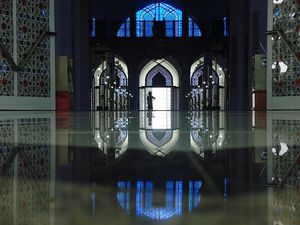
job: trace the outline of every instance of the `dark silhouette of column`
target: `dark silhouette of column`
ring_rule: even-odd
[[[250,0],[231,0],[230,3],[230,70],[229,74],[230,78],[229,91],[229,110],[240,111],[246,110],[250,110],[251,104],[250,72],[250,66],[251,60],[249,52],[249,46],[250,16]]]
[[[115,60],[114,53],[110,51],[108,53],[107,51],[106,57],[107,61],[106,62],[106,75],[108,79],[107,84],[108,82],[108,110],[113,110],[115,109],[114,104],[115,103],[114,98],[114,83],[116,79],[115,78]]]
[[[188,3],[184,1],[183,6],[182,13],[183,13],[182,17],[183,15],[182,26],[182,34],[184,38],[187,38],[189,34],[189,19],[188,21],[189,15],[189,8]]]
[[[90,51],[89,40],[89,33],[90,35],[89,26],[89,1],[73,0],[72,3],[72,22],[73,20],[72,29],[73,50],[74,68],[74,99],[73,103],[74,107],[74,110],[91,110],[91,103],[90,99],[91,93],[91,84],[90,73],[91,75],[89,60]]]
[[[135,0],[132,4],[132,7],[130,13],[130,34],[132,38],[136,37],[136,11],[137,11],[136,6],[136,1]]]

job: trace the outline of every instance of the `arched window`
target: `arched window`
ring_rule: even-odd
[[[183,17],[182,15],[182,11],[168,4],[162,2],[158,2],[149,5],[140,10],[136,14],[136,37],[150,37],[154,36],[154,26],[156,26],[156,22],[163,22],[166,37],[182,37],[182,21]],[[197,24],[189,17],[189,37],[199,37],[202,35],[200,30]],[[125,23],[122,24],[118,32],[118,37],[130,37],[130,18],[128,18]],[[156,28],[160,29],[161,27]]]

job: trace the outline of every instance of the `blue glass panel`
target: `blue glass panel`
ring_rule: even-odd
[[[91,24],[91,30],[90,37],[95,37],[96,35],[96,20],[93,16]]]
[[[189,37],[201,37],[202,35],[202,33],[198,25],[195,23],[193,19],[189,18]]]
[[[174,24],[170,23],[166,24],[166,36],[169,37],[181,37],[182,35],[182,11],[173,7],[173,6],[169,5],[165,3],[156,3],[148,6],[140,10],[136,13],[137,22],[136,27],[137,33],[137,37],[142,37],[144,36],[149,37],[153,36],[153,33],[152,28],[153,24],[145,23],[141,23],[141,21],[154,21],[154,19],[157,21],[181,21],[176,23],[175,22],[175,35],[174,32]]]
[[[229,180],[230,179],[226,178],[224,180],[224,197],[227,198],[228,198],[229,190],[228,191],[229,185]]]
[[[223,18],[224,28],[224,35],[225,37],[229,36],[228,28],[227,17],[225,17]]]
[[[130,37],[130,18],[128,18],[125,23],[122,24],[119,29],[117,35],[117,37]]]

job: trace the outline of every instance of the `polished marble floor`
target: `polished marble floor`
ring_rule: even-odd
[[[53,225],[122,224],[126,225],[165,224],[204,224],[209,225],[230,224],[295,225],[300,223],[300,112],[286,111],[278,112],[187,112],[156,111],[146,112],[0,112],[0,225],[17,225],[46,224]]]

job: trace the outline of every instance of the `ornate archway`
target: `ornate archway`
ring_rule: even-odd
[[[159,60],[153,60],[148,63],[142,70],[140,74],[139,84],[140,90],[140,110],[147,110],[146,98],[149,92],[153,92],[152,93],[154,97],[158,97],[153,103],[153,110],[179,110],[179,75],[176,69],[171,63],[164,59]]]
[[[190,83],[191,91],[186,97],[190,100],[189,105],[190,110],[201,110],[207,108],[206,102],[209,102],[211,108],[216,109],[225,110],[225,74],[223,69],[216,61],[212,60],[211,63],[210,68],[208,73],[205,73],[204,56],[198,60],[191,66],[190,79]]]

